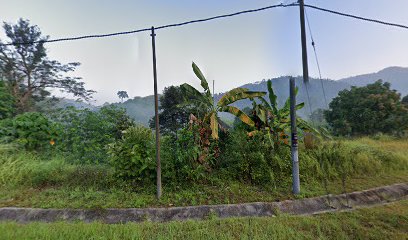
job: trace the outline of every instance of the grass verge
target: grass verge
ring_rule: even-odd
[[[138,224],[130,223],[126,224],[110,225],[99,223],[71,223],[61,222],[48,224],[44,223],[16,224],[12,222],[0,223],[0,239],[101,239],[408,239],[408,200],[372,208],[356,210],[352,212],[329,213],[313,216],[293,216],[281,215],[277,217],[265,218],[248,218],[214,219],[202,221],[195,221],[160,223],[145,222]]]

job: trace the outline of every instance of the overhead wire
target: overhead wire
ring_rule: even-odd
[[[305,4],[304,5],[304,6],[310,8],[321,11],[331,13],[333,14],[342,16],[370,22],[384,25],[401,28],[406,29],[408,29],[408,26],[406,25],[388,22],[371,18],[362,17],[355,15],[350,14],[337,11],[319,7],[313,5]]]
[[[328,107],[328,102],[326,92],[324,86],[322,77],[321,72],[320,66],[316,49],[316,46],[311,28],[310,23],[306,9],[305,11],[306,21],[308,26],[309,34],[311,39],[311,43],[313,48],[315,59],[319,75],[319,79],[320,81],[323,94],[326,107]]]
[[[37,41],[21,42],[1,43],[0,46],[23,45],[35,44],[40,43],[50,43],[67,41],[71,41],[94,38],[101,38],[132,34],[149,31],[151,31],[151,27],[134,30],[103,34],[97,34],[63,38],[42,40]],[[231,17],[243,14],[252,13],[266,10],[275,8],[294,7],[300,5],[296,2],[291,3],[287,4],[282,3],[265,7],[260,8],[241,11],[229,14],[220,15],[212,17],[202,19],[192,20],[184,22],[159,26],[154,29],[162,29],[187,25],[196,23],[209,21],[217,19]],[[304,4],[305,7],[346,17],[375,23],[399,28],[408,29],[408,25],[393,23],[375,19],[363,17],[324,8],[323,8],[308,4]]]
[[[151,27],[141,29],[122,32],[118,32],[105,34],[85,35],[84,36],[61,38],[55,39],[34,41],[26,42],[16,42],[6,43],[0,44],[0,46],[21,45],[26,45],[42,43],[49,43],[67,41],[71,41],[84,39],[112,37],[115,36],[133,34],[147,31],[151,31]],[[241,11],[229,14],[220,15],[212,17],[202,19],[192,20],[184,22],[159,26],[154,28],[156,30],[162,29],[182,26],[196,23],[209,21],[217,19],[231,17],[243,14],[253,13],[256,12],[263,11],[275,8],[283,8],[287,7],[298,6],[299,5],[295,2],[288,4],[280,4],[272,5],[260,8]]]

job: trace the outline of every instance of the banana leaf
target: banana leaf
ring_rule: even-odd
[[[210,91],[208,83],[206,79],[197,65],[193,62],[192,65],[193,70],[195,74],[201,81],[201,85],[203,88],[205,92],[206,96],[212,98],[211,91]]]
[[[252,99],[256,97],[261,97],[265,95],[267,93],[263,92],[258,92],[248,91],[248,89],[242,88],[236,88],[224,94],[224,96],[218,101],[217,105],[218,107],[222,107],[233,103],[239,100],[246,99]]]
[[[223,106],[219,111],[226,112],[230,113],[237,117],[243,122],[248,125],[254,127],[255,125],[255,124],[249,116],[247,116],[244,112],[237,108],[233,106]]]

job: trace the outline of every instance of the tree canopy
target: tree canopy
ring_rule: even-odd
[[[129,98],[129,97],[126,91],[119,91],[118,90],[117,95],[121,100],[123,103],[123,99],[128,98]]]
[[[44,36],[37,25],[30,25],[30,21],[20,18],[16,24],[4,23],[3,25],[5,36],[9,39],[5,42],[0,39],[0,44],[11,43],[33,43],[28,44],[0,45],[0,72],[7,87],[15,99],[18,112],[24,112],[33,110],[35,103],[42,100],[51,95],[51,89],[58,89],[64,92],[70,93],[79,98],[88,100],[95,91],[85,89],[84,81],[83,83],[80,77],[72,77],[67,74],[71,72],[80,64],[76,62],[63,64],[55,60],[52,60],[47,57],[47,52],[43,41],[47,40],[49,36]]]
[[[402,98],[402,103],[406,105],[408,105],[408,95]]]
[[[349,90],[342,90],[339,94],[330,104],[330,109],[325,112],[325,116],[327,121],[337,135],[357,135],[383,133],[394,133],[405,129],[408,125],[408,109],[402,103],[400,99],[400,94],[395,91],[390,89],[390,84],[386,82],[384,84],[381,80],[363,87],[353,87]]]
[[[0,120],[3,119],[10,117],[14,114],[14,99],[13,97],[8,90],[5,85],[5,82],[0,79]]]
[[[178,86],[171,86],[164,89],[163,93],[160,97],[160,102],[159,111],[160,109],[159,117],[160,129],[163,134],[167,134],[171,133],[175,134],[176,132],[187,124],[189,120],[189,116],[190,112],[188,111],[189,107],[185,106],[182,107],[179,105],[184,103],[184,97],[181,88]],[[151,128],[155,128],[154,116],[150,121],[149,124]]]

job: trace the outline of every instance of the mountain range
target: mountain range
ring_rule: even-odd
[[[378,72],[354,76],[337,80],[311,78],[307,88],[303,81],[301,76],[296,77],[296,84],[299,89],[297,97],[297,102],[305,102],[306,106],[297,112],[301,117],[305,117],[309,116],[311,112],[319,108],[326,109],[328,104],[333,98],[337,96],[339,91],[346,89],[350,89],[351,86],[364,86],[380,79],[391,84],[391,88],[396,90],[403,96],[408,95],[408,68],[400,67],[388,67]],[[152,95],[144,97],[135,97],[122,103],[114,103],[114,105],[120,106],[126,109],[128,114],[138,122],[148,126],[149,119],[154,115],[154,98]],[[278,104],[283,105],[289,95],[289,76],[283,76],[271,79],[274,91],[278,97]],[[241,86],[252,91],[263,91],[267,92],[267,80],[263,80],[258,82],[245,84]],[[252,103],[248,100],[242,100],[233,104],[241,109],[245,107],[250,107]],[[235,117],[226,113],[219,116],[227,121],[231,121]],[[222,97],[223,93],[214,95],[216,100]],[[306,96],[308,91],[310,102]]]

